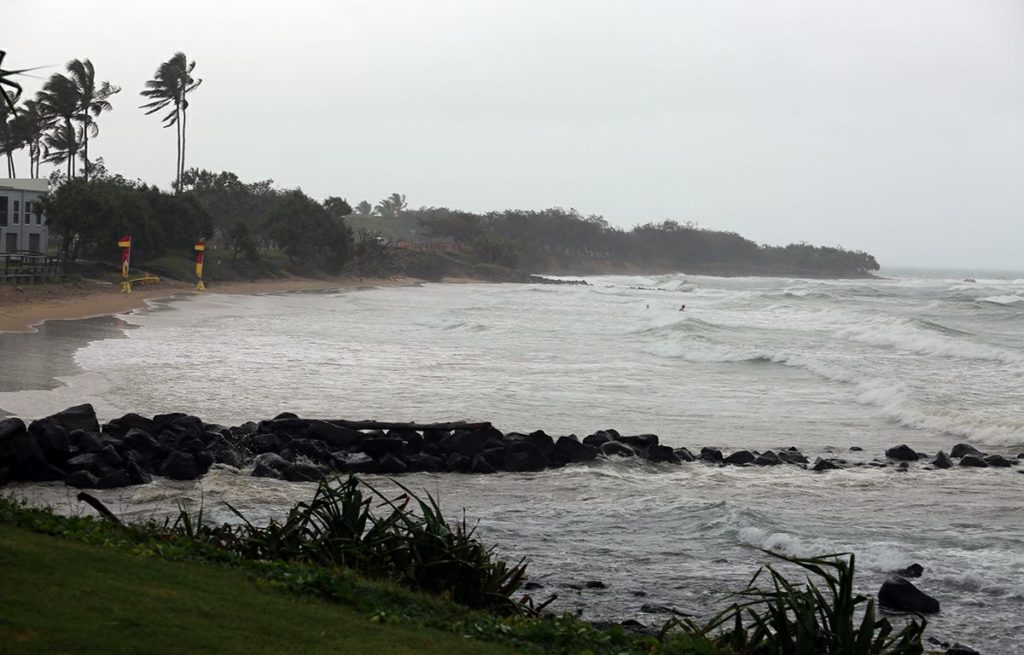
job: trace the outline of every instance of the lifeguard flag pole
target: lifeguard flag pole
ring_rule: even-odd
[[[196,258],[196,276],[198,280],[196,287],[196,291],[205,291],[205,286],[203,278],[203,269],[205,249],[206,247],[204,241],[200,241],[195,244]]]
[[[131,285],[128,277],[129,272],[132,238],[130,235],[122,236],[118,241],[118,245],[121,249],[121,258],[122,276],[121,291],[126,294],[131,293]]]

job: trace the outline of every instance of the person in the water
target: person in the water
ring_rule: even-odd
[[[686,306],[684,305],[686,304],[682,304],[679,309],[678,311],[684,311]]]

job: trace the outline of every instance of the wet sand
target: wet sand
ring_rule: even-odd
[[[122,294],[116,286],[98,281],[86,280],[70,284],[35,285],[18,287],[0,285],[0,393],[30,390],[51,390],[62,385],[60,378],[80,373],[73,358],[78,349],[96,339],[124,338],[124,330],[132,327],[117,316],[146,306],[147,302],[197,294],[193,285],[175,281],[164,281],[148,287],[137,286],[129,295]],[[412,278],[365,278],[338,277],[323,279],[296,278],[219,284],[205,292],[215,294],[251,294],[370,288],[393,285],[414,285],[422,281]],[[9,415],[0,407],[0,418]]]
[[[146,301],[178,295],[197,293],[193,284],[168,280],[151,285],[136,285],[131,294],[122,294],[117,285],[97,280],[85,280],[76,283],[66,284],[11,286],[0,285],[0,332],[29,332],[45,321],[57,319],[77,319],[125,313],[145,306]],[[250,282],[234,282],[213,285],[205,292],[223,294],[252,294],[273,292],[318,290],[416,284],[420,281],[412,278],[368,278],[337,277],[320,279],[291,278]]]

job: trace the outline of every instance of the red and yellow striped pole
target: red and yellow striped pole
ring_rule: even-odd
[[[118,245],[121,249],[121,262],[122,276],[121,291],[126,294],[131,293],[131,285],[128,277],[129,273],[131,251],[132,237],[129,235],[121,237],[118,241]]]
[[[195,244],[196,258],[196,276],[198,280],[196,287],[197,291],[205,291],[205,284],[203,278],[203,270],[205,250],[206,246],[204,241],[200,241]]]

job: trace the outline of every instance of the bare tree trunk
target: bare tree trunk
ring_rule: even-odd
[[[181,156],[179,176],[179,181],[183,177],[185,168],[186,143],[187,113],[187,104],[184,99],[184,94],[181,115]]]
[[[88,147],[89,139],[88,135],[89,131],[89,121],[87,113],[86,115],[86,119],[83,126],[84,148],[83,160],[84,164],[83,168],[85,181],[88,182],[89,178],[89,168]]]
[[[177,150],[176,171],[175,192],[178,193],[180,189],[180,182],[181,164],[183,155],[182,140],[182,120],[176,120],[177,136]],[[180,103],[175,106],[180,118],[181,108]]]

